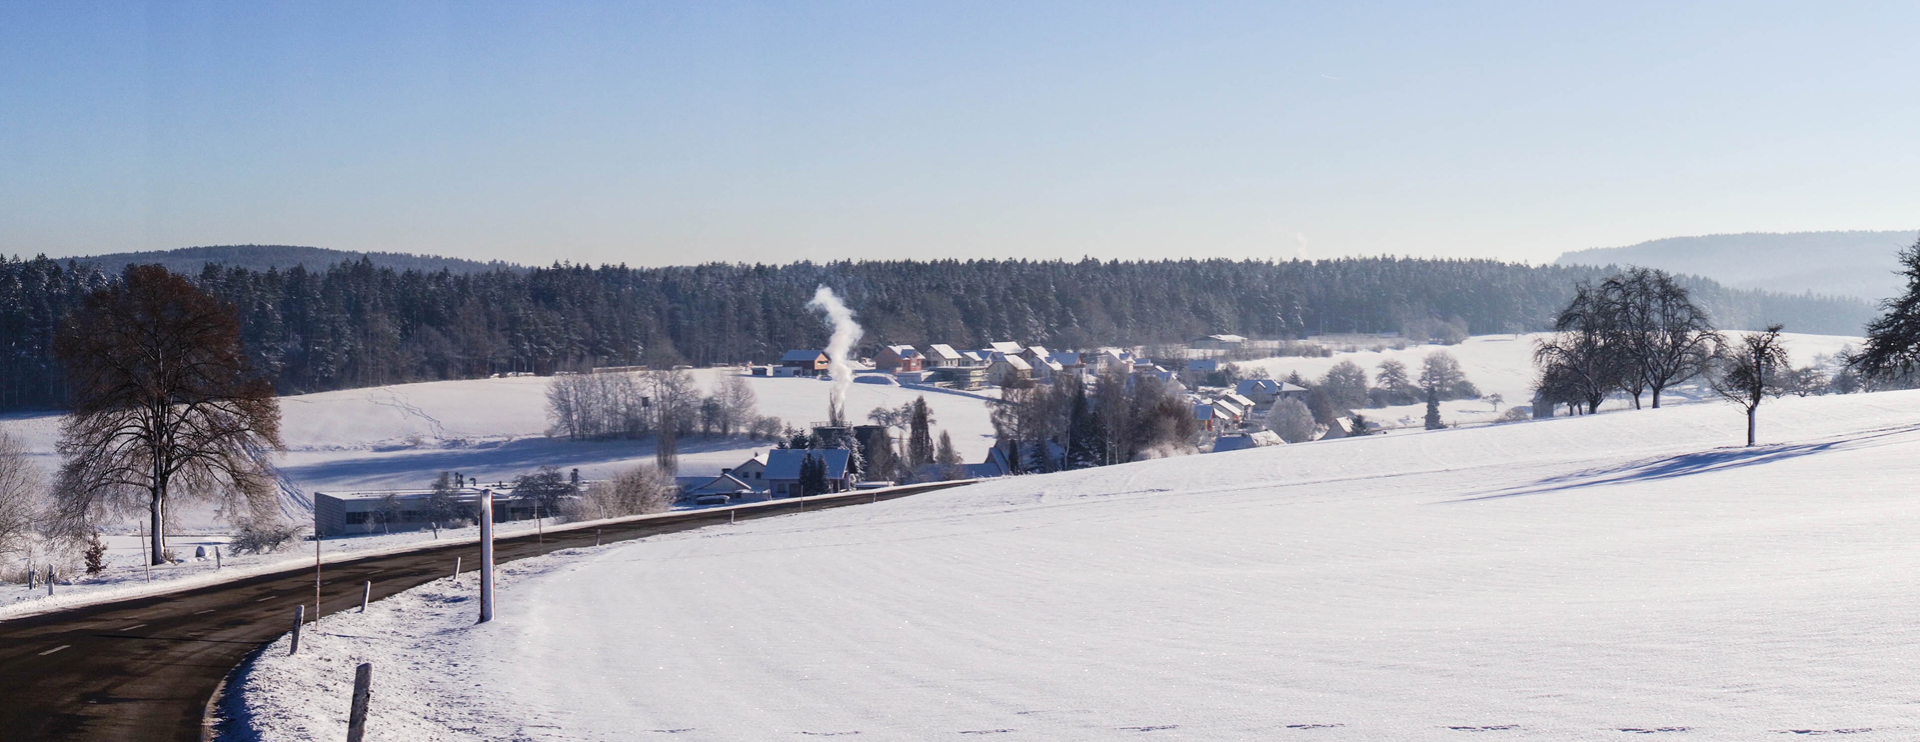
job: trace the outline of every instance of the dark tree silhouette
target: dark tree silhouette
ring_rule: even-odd
[[[186,279],[156,266],[129,267],[122,281],[92,293],[62,327],[54,348],[68,371],[72,407],[65,420],[58,449],[63,461],[57,490],[61,523],[77,530],[109,512],[145,510],[150,522],[150,562],[164,560],[167,508],[185,498],[217,500],[228,517],[261,520],[277,517],[277,490],[268,455],[281,449],[279,410],[271,382],[255,374],[243,352],[236,308],[200,290]]]
[[[1849,367],[1870,379],[1887,379],[1911,374],[1920,367],[1920,240],[1902,250],[1899,257],[1908,286],[1902,295],[1882,303],[1883,314],[1867,326],[1866,340],[1862,349],[1847,359]]]
[[[1746,334],[1738,343],[1723,344],[1716,354],[1716,372],[1710,377],[1715,391],[1725,398],[1743,406],[1747,416],[1747,446],[1755,446],[1757,409],[1766,396],[1778,396],[1786,391],[1783,383],[1790,368],[1788,355],[1779,337],[1783,326],[1777,324],[1768,327],[1764,332]]]

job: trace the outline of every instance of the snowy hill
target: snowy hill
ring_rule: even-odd
[[[1624,247],[1586,249],[1562,254],[1555,262],[1560,265],[1640,265],[1707,277],[1733,287],[1759,289],[1789,294],[1812,293],[1856,297],[1876,302],[1897,295],[1905,286],[1896,274],[1899,249],[1915,244],[1915,230],[1898,231],[1844,231],[1792,233],[1754,233],[1666,238]]]
[[[1734,406],[1702,404],[1479,428],[1312,443],[996,481],[890,502],[706,529],[527,564],[506,580],[497,621],[472,628],[468,592],[443,581],[336,623],[314,653],[291,661],[270,649],[239,686],[265,741],[342,728],[347,700],[338,676],[359,660],[428,670],[385,675],[371,733],[409,739],[519,738],[740,740],[837,735],[889,741],[987,735],[997,739],[1458,739],[1465,732],[1519,740],[1612,739],[1644,732],[1715,741],[1849,732],[1899,740],[1920,734],[1910,670],[1920,655],[1920,551],[1911,544],[1920,516],[1910,488],[1920,469],[1920,391],[1772,401],[1761,412],[1761,448],[1739,448],[1744,422]]]

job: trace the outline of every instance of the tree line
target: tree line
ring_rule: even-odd
[[[1276,338],[1347,332],[1483,333],[1546,330],[1578,281],[1600,279],[1604,270],[1577,266],[1530,266],[1493,261],[1361,258],[1315,261],[876,261],[766,265],[714,264],[656,268],[555,266],[464,271],[397,270],[364,258],[317,269],[255,269],[209,264],[191,278],[202,289],[238,308],[244,349],[253,366],[281,395],[395,383],[626,365],[657,367],[771,361],[788,349],[821,346],[827,330],[802,308],[818,286],[831,286],[858,313],[872,345],[941,342],[967,348],[1010,337],[1059,349],[1177,342],[1210,332]],[[124,279],[90,264],[0,257],[0,409],[58,408],[67,403],[69,388],[49,357],[54,329],[88,292]],[[1786,322],[1803,331],[1855,332],[1872,314],[1865,302],[1728,289],[1703,279],[1678,278],[1727,327]]]

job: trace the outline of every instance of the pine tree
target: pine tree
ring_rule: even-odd
[[[930,409],[924,396],[919,396],[910,405],[909,466],[916,470],[934,462],[935,451],[930,431],[933,420]]]
[[[948,432],[943,430],[940,435],[935,455],[935,461],[940,469],[940,475],[943,479],[950,480],[958,479],[964,474],[963,461],[954,447]]]
[[[1441,418],[1439,403],[1439,392],[1437,386],[1428,386],[1427,391],[1425,422],[1425,428],[1429,431],[1446,428]]]

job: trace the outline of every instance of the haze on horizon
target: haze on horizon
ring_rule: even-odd
[[[1695,233],[1913,228],[1919,195],[1917,6],[1621,3],[1355,7],[973,3],[943,7],[855,4],[129,3],[0,5],[0,254],[72,255],[215,244],[268,243],[518,261],[655,264],[919,257],[1275,258],[1389,254],[1547,261],[1564,251]]]

